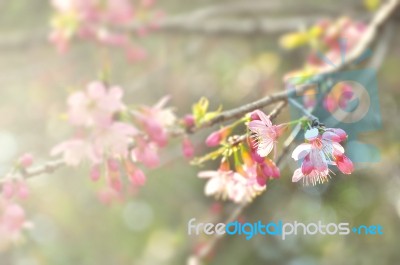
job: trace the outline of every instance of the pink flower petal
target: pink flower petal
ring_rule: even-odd
[[[292,158],[297,161],[298,160],[302,159],[309,154],[312,148],[312,145],[308,143],[303,143],[301,144],[295,148],[292,154]]]
[[[353,172],[354,168],[354,166],[352,162],[347,156],[343,155],[337,159],[336,162],[337,166],[342,173],[346,174],[350,174]]]
[[[297,182],[303,178],[304,176],[300,168],[295,170],[293,175],[292,178],[292,182]]]

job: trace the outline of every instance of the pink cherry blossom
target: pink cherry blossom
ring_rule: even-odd
[[[87,142],[83,139],[71,139],[63,142],[53,147],[50,153],[53,156],[57,156],[61,154],[63,157],[63,161],[68,165],[73,166],[77,166],[81,163],[86,160],[90,161],[92,163],[96,164],[100,163],[102,159],[95,151],[95,150],[91,144]]]
[[[265,184],[260,184],[258,180],[257,164],[253,163],[250,165],[241,165],[236,172],[226,167],[226,163],[225,162],[221,164],[220,170],[214,171],[205,171],[199,172],[198,176],[201,178],[207,178],[209,179],[205,187],[205,194],[208,196],[214,196],[218,198],[231,200],[237,203],[248,202],[267,188]]]
[[[256,118],[249,122],[248,127],[251,131],[256,143],[257,149],[257,154],[262,157],[266,157],[272,150],[276,146],[278,137],[283,133],[284,126],[278,125],[273,125],[268,116],[261,111],[257,110],[252,113],[252,117]]]
[[[253,164],[251,165],[242,165],[238,171],[238,172],[233,175],[233,180],[230,189],[230,199],[237,203],[243,203],[252,201],[254,198],[266,189],[266,184],[259,182],[259,178],[257,170],[257,164]]]
[[[115,29],[126,26],[133,25],[137,28],[137,36],[140,37],[155,29],[159,22],[162,12],[154,8],[154,1],[143,1],[139,3],[134,3],[130,0],[52,0],[52,5],[56,12],[53,17],[52,24],[52,30],[49,36],[49,40],[54,44],[59,52],[66,52],[69,47],[69,43],[76,38],[80,38],[92,41],[109,46],[120,48],[126,55],[129,60],[134,62],[140,60],[147,58],[147,52],[132,41],[131,32],[123,32]]]
[[[202,171],[197,175],[201,178],[207,178],[209,179],[205,187],[204,193],[208,196],[214,196],[218,198],[226,199],[231,197],[231,192],[230,188],[232,187],[233,179],[235,172],[231,171],[221,170],[214,171]]]
[[[113,115],[117,112],[122,110],[124,106],[121,100],[123,95],[121,87],[115,86],[108,88],[102,83],[94,80],[93,82],[89,83],[85,92],[81,91],[72,94],[68,99],[68,107],[69,105],[68,116],[71,124],[79,126],[93,126],[100,125],[107,126],[111,121]]]
[[[106,127],[95,129],[92,134],[90,139],[94,150],[97,155],[111,157],[126,157],[129,152],[128,150],[130,145],[133,141],[133,137],[137,135],[138,132],[136,128],[129,124],[123,122],[119,122],[115,121]]]
[[[306,131],[305,136],[307,143],[303,143],[296,147],[292,154],[292,158],[296,160],[302,160],[301,167],[294,172],[292,180],[296,182],[302,179],[307,186],[310,182],[313,185],[327,181],[330,177],[328,165],[336,165],[344,174],[350,174],[353,170],[353,163],[344,154],[344,148],[339,143],[348,137],[342,129],[332,128],[323,129],[322,136],[317,128],[313,128]]]
[[[158,146],[162,147],[166,145],[168,141],[168,128],[172,126],[176,121],[176,117],[171,108],[165,108],[165,106],[169,100],[169,97],[163,97],[158,103],[151,107],[145,106],[141,106],[139,110],[132,112],[142,126],[144,130],[153,142],[157,143]]]
[[[159,152],[158,154],[159,149],[158,145],[153,142],[146,142],[142,139],[138,139],[137,143],[137,147],[131,151],[131,156],[133,161],[137,161],[143,163],[146,167],[153,168],[157,167],[160,163]]]

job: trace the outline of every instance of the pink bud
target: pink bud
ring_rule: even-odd
[[[122,182],[119,176],[119,175],[115,177],[113,177],[109,180],[109,184],[110,186],[114,191],[118,192],[118,193],[122,191]]]
[[[137,168],[129,175],[131,183],[135,186],[142,186],[144,185],[146,181],[146,177],[143,171]]]
[[[280,177],[280,169],[276,166],[272,168],[272,177],[275,178],[275,179]]]
[[[226,128],[221,128],[221,129],[212,133],[207,137],[206,142],[205,142],[208,147],[214,147],[219,145],[226,137],[229,134],[230,130],[229,128],[225,127]]]
[[[2,196],[7,199],[9,199],[13,197],[15,193],[15,184],[11,181],[6,181],[2,186]]]
[[[118,164],[117,160],[113,159],[108,159],[107,164],[109,170],[112,171],[119,171],[119,162]]]
[[[121,198],[120,197],[119,194],[112,189],[108,188],[106,188],[104,189],[99,191],[98,194],[98,198],[100,202],[106,205],[108,205],[110,204],[117,199]]]
[[[168,142],[168,136],[165,130],[159,123],[149,120],[148,120],[144,122],[144,123],[146,131],[153,142],[154,141],[160,147],[164,147]]]
[[[335,133],[334,132],[326,131],[322,134],[322,138],[325,139],[335,142],[339,142],[341,141],[341,137]]]
[[[347,156],[343,155],[339,156],[334,158],[336,158],[336,163],[338,168],[342,173],[346,174],[350,174],[353,172],[354,168],[354,166],[352,162]]]
[[[18,160],[18,164],[22,166],[23,168],[27,168],[31,166],[33,163],[33,157],[30,153],[26,153],[22,155]]]
[[[29,189],[27,185],[24,181],[20,181],[18,187],[18,191],[17,196],[21,199],[26,199],[29,195]]]
[[[265,176],[270,177],[271,177],[273,173],[272,168],[268,166],[268,165],[264,163],[262,166],[262,172]]]
[[[183,153],[186,158],[190,158],[193,157],[194,153],[194,147],[192,143],[188,137],[184,137],[183,140],[182,145],[182,149]]]
[[[347,134],[343,129],[337,128],[330,128],[329,131],[333,131],[332,132],[340,137],[340,141],[343,141],[347,139]]]
[[[147,167],[152,168],[154,168],[158,166],[160,162],[160,159],[158,153],[158,149],[154,143],[146,143],[146,144],[137,149],[136,148],[133,152],[133,156],[135,157]]]
[[[188,114],[184,116],[183,121],[183,122],[186,127],[191,127],[195,125],[195,120],[193,115],[192,114]]]
[[[100,170],[100,166],[98,165],[94,165],[94,167],[93,165],[91,169],[90,176],[91,180],[96,181],[100,178],[101,174]]]

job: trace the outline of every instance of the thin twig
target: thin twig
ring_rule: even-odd
[[[19,170],[15,173],[17,174],[19,173],[21,177],[25,178],[23,179],[28,179],[32,177],[44,174],[52,173],[56,170],[64,166],[65,166],[65,164],[64,160],[60,159],[59,160],[55,160],[49,161],[39,166],[34,167],[26,169],[16,169]],[[1,184],[8,180],[8,178],[4,177],[0,179],[0,184]]]
[[[187,131],[191,132],[195,132],[206,127],[210,127],[218,123],[219,123],[234,119],[239,118],[248,113],[257,109],[260,109],[277,102],[286,100],[290,97],[296,95],[300,95],[307,90],[311,88],[309,85],[303,85],[296,88],[285,91],[278,92],[267,96],[261,99],[233,109],[225,111],[221,113],[212,119],[208,121],[203,123],[199,126],[191,128]]]
[[[289,104],[295,107],[302,112],[305,116],[311,120],[318,120],[318,118],[314,115],[302,105],[292,98],[290,98],[287,100],[291,103]]]

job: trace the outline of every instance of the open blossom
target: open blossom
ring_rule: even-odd
[[[229,170],[220,169],[216,171],[202,171],[197,175],[201,178],[207,178],[209,179],[205,187],[204,193],[208,196],[214,196],[218,198],[226,199],[231,197],[231,191],[230,189],[232,185],[234,172]]]
[[[144,164],[146,167],[153,168],[157,167],[160,163],[159,153],[159,148],[157,144],[153,142],[148,142],[143,139],[139,137],[136,141],[137,145],[131,152],[131,156],[133,161],[138,161]]]
[[[282,134],[285,127],[281,125],[273,125],[268,116],[261,111],[257,110],[251,114],[251,120],[248,125],[248,127],[251,131],[254,138],[256,142],[257,150],[257,154],[262,157],[266,157],[272,150],[276,146],[278,137]]]
[[[11,202],[0,202],[0,248],[5,247],[11,243],[17,241],[21,238],[23,229],[28,228],[32,225],[26,220],[26,215],[24,209],[19,205],[15,203]]]
[[[254,161],[245,158],[245,163],[237,166],[235,171],[230,169],[227,161],[222,162],[220,168],[216,171],[202,171],[197,175],[201,178],[207,178],[209,179],[205,187],[205,194],[208,196],[214,196],[218,198],[231,200],[236,203],[248,202],[258,195],[266,189],[266,180],[260,182],[260,177],[264,179],[264,173],[260,173],[259,169],[260,165]]]
[[[344,141],[347,137],[346,133],[341,129],[333,128],[324,128],[322,134],[320,132],[318,128],[313,128],[306,131],[305,135],[306,143],[301,144],[293,151],[292,156],[293,159],[302,161],[300,168],[295,171],[292,178],[293,182],[296,182],[302,179],[305,184],[312,184],[323,183],[329,180],[330,176],[329,165],[336,165],[341,172],[345,174],[351,174],[353,170],[353,163],[344,154],[344,149],[340,144],[340,142]]]
[[[205,194],[208,196],[214,196],[218,198],[225,199],[229,199],[237,203],[245,202],[249,202],[256,196],[266,189],[266,187],[259,184],[257,180],[257,175],[255,167],[248,167],[244,166],[240,173],[228,170],[206,171],[199,172],[198,176],[201,178],[207,178],[209,179],[205,187]]]
[[[245,202],[249,202],[258,195],[266,189],[266,183],[261,183],[260,185],[259,176],[257,170],[257,166],[254,162],[253,164],[246,164],[237,169],[238,173],[234,174],[233,179],[232,186],[230,189],[230,196],[233,201],[237,203]]]
[[[142,106],[139,110],[133,112],[133,113],[151,140],[151,141],[155,142],[158,146],[162,147],[166,145],[168,141],[168,128],[175,124],[176,120],[176,116],[173,112],[172,108],[165,108],[165,106],[169,100],[169,96],[166,96],[153,106],[151,107],[146,106]]]
[[[120,111],[124,108],[122,101],[123,92],[121,88],[117,86],[113,86],[108,89],[102,82],[94,81],[87,85],[86,91],[81,91],[73,93],[68,99],[68,117],[71,124],[78,126],[83,126],[108,125],[112,120],[113,113]]]

